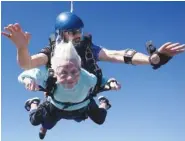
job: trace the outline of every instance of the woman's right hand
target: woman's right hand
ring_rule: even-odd
[[[24,32],[21,28],[21,26],[17,23],[13,24],[9,24],[8,26],[4,27],[4,30],[8,31],[6,32],[1,32],[1,34],[8,38],[16,45],[17,49],[27,48],[28,45],[30,40],[30,33],[26,32]]]
[[[39,87],[33,79],[29,78],[24,78],[24,81],[23,79],[25,86],[25,87],[27,90],[34,91],[38,91],[39,89]]]

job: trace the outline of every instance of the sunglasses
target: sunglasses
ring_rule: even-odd
[[[82,29],[74,29],[70,30],[67,30],[63,32],[68,32],[68,34],[76,35],[77,34],[82,34]]]

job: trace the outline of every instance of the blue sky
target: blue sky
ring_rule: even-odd
[[[63,140],[68,141],[72,140],[79,141],[87,140],[92,141],[96,140],[117,141],[185,141],[185,135],[185,67],[184,63],[185,57],[185,53],[174,58],[166,65],[155,71],[149,65],[143,66],[136,66],[121,64],[115,64],[103,62],[99,63],[105,76],[110,77],[114,77],[122,83],[122,90],[115,92],[102,93],[109,98],[112,104],[112,107],[109,112],[105,124],[101,126],[95,124],[89,120],[81,123],[77,123],[73,121],[61,120],[54,129],[48,132],[45,141]],[[146,53],[145,46],[145,42],[152,39],[157,47],[168,41],[175,42],[185,43],[185,2],[74,2],[74,12],[83,19],[85,26],[84,31],[92,33],[94,43],[105,47],[109,49],[119,50],[121,49],[132,48],[142,53]],[[2,117],[2,141],[39,141],[38,134],[39,126],[35,127],[29,123],[28,113],[24,109],[24,102],[29,98],[36,96],[43,98],[42,92],[32,92],[26,91],[22,85],[18,83],[17,76],[22,72],[16,61],[16,47],[7,39],[1,36],[2,44],[1,52],[2,62]],[[33,35],[29,46],[30,54],[36,54],[40,49],[48,44],[48,36],[53,31],[56,16],[61,12],[70,10],[70,2],[2,2],[2,13],[1,28],[11,23],[19,22],[24,30],[28,31]]]

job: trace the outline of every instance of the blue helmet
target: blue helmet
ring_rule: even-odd
[[[59,14],[56,19],[55,27],[55,31],[58,31],[56,30],[61,31],[68,30],[79,29],[84,27],[84,25],[82,21],[78,16],[73,13],[69,12],[63,12]]]

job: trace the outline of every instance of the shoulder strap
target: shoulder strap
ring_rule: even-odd
[[[92,90],[92,95],[95,96],[100,92],[102,80],[102,72],[98,65],[97,64],[94,58],[92,49],[91,45],[92,47],[92,35],[88,33],[84,35],[84,45],[86,46],[85,57],[87,63],[87,67],[89,72],[94,74],[95,76],[96,74],[97,80],[98,78],[97,83],[93,91]]]
[[[48,77],[46,81],[46,88],[44,88],[41,86],[39,86],[39,91],[43,91],[47,93],[47,95],[53,97],[53,94],[56,88],[56,84],[57,78],[54,77],[54,73],[53,69],[49,68],[48,71]]]
[[[49,44],[51,48],[51,58],[53,55],[56,41],[56,37],[54,33],[52,33],[49,38]]]

